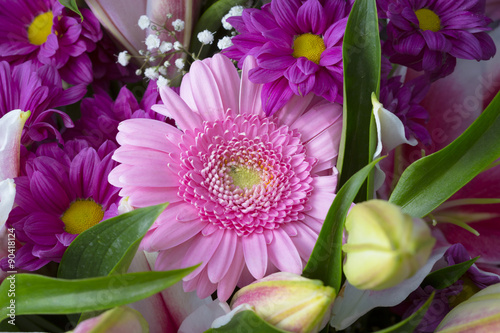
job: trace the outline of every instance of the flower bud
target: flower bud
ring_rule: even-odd
[[[372,200],[355,205],[351,210],[346,221],[346,229],[348,233],[347,243],[343,247],[343,251],[347,254],[344,266],[344,272],[349,283],[359,289],[379,290],[393,287],[411,276],[424,265],[429,257],[435,242],[427,225],[420,219],[415,219],[408,215],[403,213],[398,206],[381,200]]]
[[[490,286],[478,292],[466,301],[461,303],[448,313],[437,328],[436,332],[441,333],[489,332],[500,332],[500,283]]]
[[[323,286],[322,282],[318,280],[311,280],[292,273],[279,272],[257,281],[243,288],[236,293],[231,304],[231,308],[233,309],[243,304],[248,304],[253,307],[256,313],[264,320],[278,328],[293,332],[318,332],[327,322],[329,318],[324,317],[331,312],[329,310],[335,297],[335,293],[334,289],[328,286]]]
[[[149,332],[148,324],[142,315],[137,311],[125,306],[120,306],[107,311],[96,317],[82,321],[72,332],[75,333],[85,333],[89,332],[96,333],[102,332],[103,333],[118,333],[122,332],[137,333],[145,333]]]

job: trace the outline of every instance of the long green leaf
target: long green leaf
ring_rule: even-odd
[[[446,288],[450,286],[454,283],[465,273],[479,257],[479,256],[458,264],[457,264],[440,269],[431,273],[426,277],[422,283],[422,286],[430,285],[436,289],[442,289]]]
[[[459,137],[446,147],[435,153],[425,157],[413,163],[405,170],[391,196],[389,201],[402,207],[404,212],[415,217],[422,217],[428,214],[451,196],[497,159],[500,157],[500,93],[498,93],[491,103],[476,121]]]
[[[249,1],[246,0],[219,0],[209,7],[202,15],[198,21],[193,31],[190,47],[190,52],[194,54],[199,54],[199,58],[203,59],[213,53],[214,50],[218,50],[215,43],[210,46],[205,45],[202,49],[202,43],[197,38],[198,33],[204,30],[208,30],[214,33],[220,30],[222,26],[221,20],[224,15],[226,15],[233,6],[244,5]],[[217,34],[215,40],[219,37]],[[227,31],[223,31],[227,34]],[[202,52],[199,52],[200,48]]]
[[[324,284],[333,287],[337,293],[340,289],[342,276],[342,238],[346,216],[356,195],[367,177],[373,168],[383,157],[381,157],[364,167],[349,179],[346,183],[338,192],[328,212],[314,248],[309,260],[303,272],[303,276],[313,279],[318,279],[322,280]]]
[[[15,294],[10,297],[0,297],[0,320],[8,316],[11,300],[15,301],[15,315],[36,314],[67,314],[106,309],[135,302],[148,297],[176,283],[194,270],[196,266],[178,270],[155,272],[142,272],[75,280],[59,279],[33,274],[15,274]],[[12,280],[8,278],[0,286],[0,295],[9,295],[9,290]]]
[[[102,222],[85,231],[78,236],[67,249],[61,261],[58,273],[58,277],[67,279],[84,278],[90,277],[105,276],[113,272],[123,273],[127,270],[136,251],[140,241],[162,211],[166,208],[167,204],[160,205],[142,208],[118,216]]]
[[[399,333],[412,333],[422,320],[424,317],[434,297],[435,293],[433,292],[426,302],[414,313],[410,316],[404,320],[388,328],[374,332],[375,333],[392,333],[390,332]]]
[[[376,4],[374,0],[356,0],[348,19],[343,44],[344,90],[344,99],[343,128],[337,167],[340,173],[339,186],[345,184],[350,177],[363,167],[372,161],[376,143],[375,126],[373,121],[371,95],[375,91],[378,97],[380,81],[381,51]],[[367,183],[359,193],[355,201],[359,202],[371,198],[371,190]]]
[[[266,322],[262,319],[253,311],[248,310],[240,312],[234,315],[230,322],[225,325],[218,328],[212,328],[204,332],[207,333],[223,333],[246,332],[273,333],[283,333],[287,332],[273,326]]]
[[[80,11],[76,2],[76,0],[59,0],[60,3],[67,8],[79,15],[81,19],[81,21],[83,21],[83,17]]]

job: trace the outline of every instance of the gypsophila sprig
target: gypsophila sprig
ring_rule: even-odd
[[[213,33],[208,30],[201,31],[203,32],[198,33],[197,37],[200,42],[205,45],[213,43],[214,39]]]
[[[138,23],[139,27],[143,30],[147,29],[150,25],[150,21],[148,17],[145,15],[143,15],[139,18]]]

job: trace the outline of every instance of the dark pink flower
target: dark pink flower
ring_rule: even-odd
[[[485,31],[491,30],[487,25],[492,21],[484,15],[484,0],[379,0],[379,8],[387,8],[386,12],[381,14],[382,17],[386,16],[390,19],[387,28],[388,40],[384,45],[384,50],[390,57],[391,62],[407,66],[419,71],[423,70],[432,73],[436,77],[449,75],[454,69],[456,62],[456,58],[482,60],[490,59],[496,53],[496,48],[492,40]]]
[[[305,96],[311,92],[333,102],[342,102],[343,69],[342,60],[342,44],[347,18],[351,8],[351,1],[337,0],[320,1],[316,0],[275,0],[259,9],[244,9],[242,17],[232,17],[227,20],[241,33],[232,39],[233,46],[225,50],[226,55],[238,61],[241,68],[245,58],[250,55],[257,59],[257,67],[250,72],[249,79],[255,83],[263,83],[262,104],[267,115],[273,114],[295,95]]]
[[[37,1],[25,0],[16,1],[0,0],[1,9],[0,14],[0,60],[5,60],[11,63],[20,63],[30,59],[35,64],[47,64],[57,68],[62,79],[71,84],[90,83],[93,79],[92,67],[88,52],[92,52],[96,48],[96,44],[102,37],[102,32],[98,21],[89,9],[81,9],[83,20],[75,13],[65,8],[56,0],[41,0]]]

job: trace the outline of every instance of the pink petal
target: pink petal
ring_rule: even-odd
[[[301,141],[306,142],[314,138],[334,124],[342,122],[342,107],[336,103],[326,103],[314,107],[297,119],[290,127],[292,129],[298,129],[301,133]],[[340,138],[341,134],[341,127],[336,135]]]
[[[257,66],[255,58],[251,56],[247,56],[243,64],[240,93],[239,98],[239,109],[240,113],[257,114],[261,115],[262,111],[261,98],[262,85],[253,83],[248,79],[249,71]]]
[[[281,271],[293,273],[297,274],[301,274],[302,270],[302,261],[296,247],[290,238],[282,229],[278,228],[279,229],[274,230],[274,238],[269,247],[269,258],[276,267]]]
[[[315,190],[309,198],[308,204],[313,208],[310,211],[304,212],[308,215],[320,220],[324,220],[331,205],[335,197],[335,194],[325,191]]]
[[[225,56],[220,54],[215,54],[211,60],[211,70],[221,94],[224,112],[228,109],[238,112],[238,99],[240,82],[240,78],[234,65],[230,59]]]
[[[178,94],[174,92],[171,88],[163,87],[159,90],[162,101],[165,105],[157,104],[151,107],[153,110],[168,117],[170,117],[174,119],[179,127],[184,130],[198,128],[202,126],[202,119],[197,113],[193,112]]]
[[[188,281],[192,279],[196,276],[203,270],[210,260],[218,247],[221,241],[224,234],[223,229],[208,236],[199,235],[195,237],[193,243],[185,255],[182,264],[183,267],[187,267],[202,263],[201,265],[190,274],[184,278],[184,281]],[[208,275],[207,278],[208,281]]]
[[[196,79],[191,81],[192,92],[199,113],[204,121],[215,121],[223,118],[225,109],[221,94],[214,76],[209,66],[202,61],[195,61],[190,68],[191,77]]]
[[[211,282],[216,283],[220,281],[227,273],[233,260],[235,253],[237,245],[238,240],[238,236],[233,232],[229,230],[226,230],[219,246],[208,264],[207,269],[207,273],[209,278]]]
[[[217,293],[218,291],[218,298],[222,301],[226,301],[232,294],[239,280],[245,264],[244,256],[242,246],[240,242],[238,242],[237,245],[233,260],[230,264],[231,268],[219,283]]]
[[[265,235],[253,233],[251,235],[241,238],[245,260],[247,266],[251,274],[257,279],[264,277],[266,271],[267,265],[267,247],[264,236]]]

